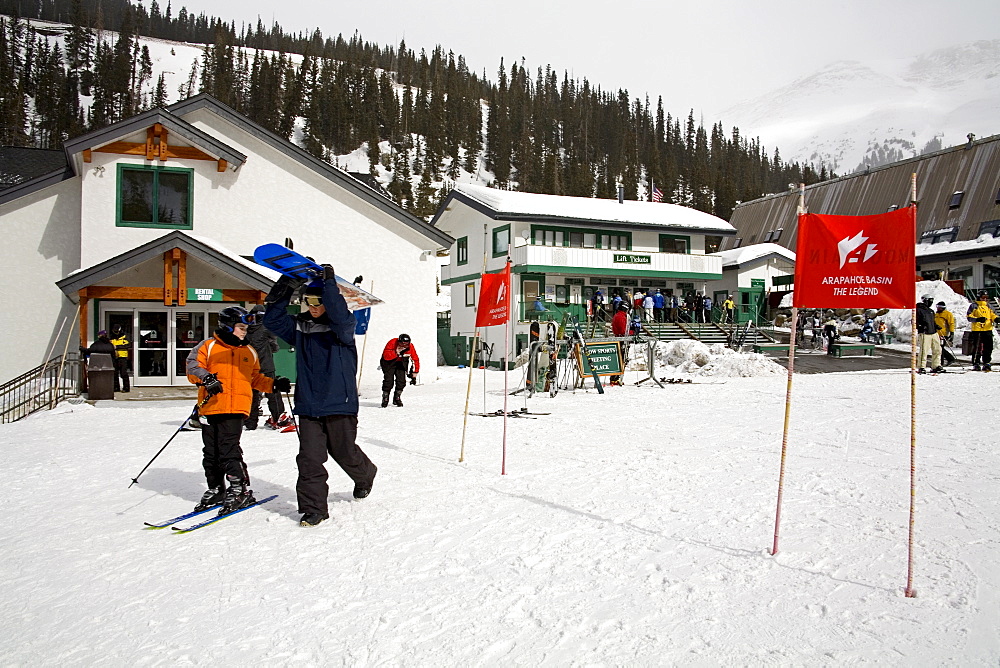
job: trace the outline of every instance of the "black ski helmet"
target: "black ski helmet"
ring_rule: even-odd
[[[231,332],[236,324],[248,324],[252,323],[253,319],[249,312],[241,306],[230,306],[221,310],[218,315],[218,321],[219,327]]]
[[[253,306],[250,311],[250,314],[254,322],[259,324],[262,320],[263,316],[265,312],[265,307],[263,304],[259,304]]]
[[[411,342],[411,338],[408,334],[402,333],[404,334],[400,334],[398,338],[398,342],[403,343],[409,343]]]

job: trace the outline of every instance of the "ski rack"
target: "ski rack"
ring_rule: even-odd
[[[656,338],[646,340],[647,346],[647,371],[649,376],[638,381],[635,385],[640,385],[643,383],[651,380],[662,389],[666,389],[664,385],[655,375],[655,353],[657,342]],[[637,336],[635,343],[639,343]]]

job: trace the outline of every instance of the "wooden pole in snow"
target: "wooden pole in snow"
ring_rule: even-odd
[[[910,450],[910,495],[908,541],[908,556],[907,577],[905,596],[909,598],[917,597],[913,585],[914,551],[915,508],[916,488],[916,394],[917,348],[916,344],[917,330],[916,325],[917,319],[915,306],[911,314],[911,427]],[[912,173],[911,178],[911,201],[910,205],[915,234],[917,201],[916,192],[916,173]]]
[[[788,436],[790,420],[795,348],[798,316],[798,308],[793,305],[789,346],[789,357],[787,378],[785,408],[777,499],[774,533],[771,554],[775,555],[778,551],[779,534],[784,478],[786,465]],[[805,214],[804,193],[805,187],[804,183],[800,183],[800,192],[798,210],[800,230],[801,230],[801,216]]]

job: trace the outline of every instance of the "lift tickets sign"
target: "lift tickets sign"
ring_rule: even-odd
[[[594,342],[585,344],[585,351],[582,356],[578,345],[577,350],[577,368],[581,377],[587,377],[592,375],[591,368],[599,376],[619,375],[623,373],[623,355],[622,344],[619,340],[609,342]]]
[[[797,307],[822,308],[913,308],[915,304],[915,207],[910,207],[872,216],[848,216],[805,214],[799,216],[793,305]]]

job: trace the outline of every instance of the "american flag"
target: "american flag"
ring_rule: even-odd
[[[658,202],[658,203],[663,201],[663,194],[661,190],[653,184],[652,192],[652,196],[651,198],[653,202]]]

